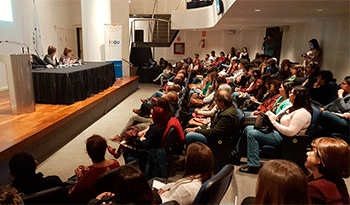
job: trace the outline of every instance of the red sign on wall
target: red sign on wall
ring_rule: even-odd
[[[206,37],[206,31],[202,31],[202,37]]]

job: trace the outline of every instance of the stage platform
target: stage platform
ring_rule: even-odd
[[[36,111],[28,114],[16,115],[11,114],[10,102],[7,90],[0,93],[0,161],[1,175],[4,175],[4,166],[8,161],[11,155],[16,152],[23,150],[27,151],[33,154],[39,163],[43,161],[59,149],[85,129],[108,112],[138,88],[138,77],[125,77],[122,79],[117,79],[113,86],[82,101],[77,102],[71,105],[36,104]]]

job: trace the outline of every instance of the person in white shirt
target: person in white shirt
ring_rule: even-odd
[[[187,150],[187,154],[185,160],[186,171],[182,178],[175,182],[164,185],[158,192],[162,200],[162,203],[175,200],[181,205],[185,205],[192,204],[200,189],[203,183],[212,177],[214,164],[214,158],[212,152],[209,147],[202,143],[197,142],[189,145]]]
[[[254,128],[254,126],[248,126],[244,129],[243,133],[243,137],[246,136],[247,138],[247,156],[248,160],[247,165],[249,166],[239,168],[239,171],[248,173],[252,173],[257,174],[260,168],[259,155],[259,147],[263,145],[270,145],[275,147],[279,147],[282,142],[282,135],[292,137],[298,134],[304,135],[306,131],[310,125],[312,117],[312,112],[311,101],[310,96],[308,90],[304,87],[300,86],[296,86],[289,94],[289,98],[292,105],[286,112],[281,112],[277,115],[276,115],[269,111],[266,113],[275,129],[270,133],[264,133]],[[235,161],[239,161],[240,151],[238,146],[234,151],[235,157]]]

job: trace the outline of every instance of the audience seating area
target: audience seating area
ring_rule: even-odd
[[[226,192],[231,182],[235,163],[242,163],[233,156],[239,152],[239,157],[248,157],[248,171],[241,168],[241,172],[256,173],[260,167],[250,165],[252,154],[249,149],[252,139],[256,139],[259,152],[257,160],[260,164],[260,158],[271,159],[284,159],[296,163],[308,176],[309,170],[304,166],[307,151],[311,149],[311,141],[320,137],[339,137],[349,143],[349,133],[339,133],[327,124],[323,118],[323,113],[329,110],[333,112],[335,116],[347,120],[349,128],[349,117],[350,105],[348,99],[350,95],[350,76],[346,77],[340,86],[336,79],[325,80],[320,67],[312,68],[309,64],[304,66],[283,59],[281,66],[277,66],[277,59],[260,53],[252,62],[235,53],[230,53],[228,58],[222,55],[220,59],[215,54],[202,59],[197,58],[178,62],[172,67],[171,75],[166,79],[167,83],[160,91],[169,102],[172,109],[173,122],[181,124],[185,137],[185,142],[176,127],[168,122],[164,135],[165,143],[159,149],[165,151],[165,160],[166,178],[176,175],[175,166],[181,165],[181,161],[174,162],[178,158],[182,159],[186,149],[193,140],[206,143],[213,153],[215,175],[202,184],[193,204],[219,204]],[[69,203],[68,196],[68,190],[74,182],[68,181],[61,186],[24,196],[23,201],[27,204]],[[140,167],[147,178],[160,177],[155,174],[161,172],[155,163],[159,163],[150,150],[133,148],[133,152],[143,156],[146,160],[135,161],[129,162],[134,166]],[[101,174],[96,183],[98,192],[113,191],[111,180],[119,168]],[[308,122],[308,115],[303,116],[304,124],[289,127],[293,122],[293,114],[302,109],[311,114],[311,118]],[[203,2],[209,5],[212,1],[192,1],[187,4],[188,8],[196,8],[202,6]],[[321,92],[325,98],[330,97],[333,104],[328,105],[318,102]],[[257,121],[259,113],[266,113],[269,122],[263,124]],[[273,134],[274,139],[281,137],[281,142],[265,142],[259,138],[266,137],[272,138]],[[176,93],[178,101],[170,102],[167,96],[169,92]],[[171,85],[178,85],[181,89],[175,91],[167,91]],[[234,108],[232,113],[225,113],[230,107]],[[175,200],[162,204],[178,204]],[[267,126],[270,130],[262,130],[260,126]],[[294,70],[301,68],[299,75]],[[291,87],[287,88],[289,82]]]

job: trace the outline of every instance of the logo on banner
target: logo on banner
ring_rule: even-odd
[[[115,40],[109,40],[109,45],[112,46],[119,46],[120,42],[121,41]]]

